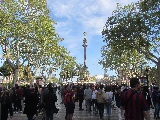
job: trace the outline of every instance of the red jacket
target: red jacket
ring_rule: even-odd
[[[71,91],[65,90],[64,105],[65,104],[72,102],[73,102],[74,98],[74,94],[73,91]]]

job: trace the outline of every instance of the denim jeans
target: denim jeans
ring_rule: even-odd
[[[111,116],[111,109],[112,107],[110,103],[105,103],[107,111],[108,116]]]
[[[52,109],[48,110],[50,109],[46,109],[46,120],[53,120],[53,118],[54,110]]]
[[[153,102],[154,108],[155,108],[154,117],[159,117],[159,114],[160,104],[156,102]]]
[[[91,112],[91,100],[89,99],[90,100],[86,100],[87,107],[87,111],[89,115]]]

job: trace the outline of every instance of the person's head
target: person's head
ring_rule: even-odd
[[[117,93],[121,93],[121,86],[117,88]]]
[[[67,84],[65,87],[66,90],[70,90],[70,86]]]
[[[107,86],[105,90],[107,92],[108,92],[112,91],[111,86]]]
[[[154,86],[153,88],[156,92],[157,90],[158,92],[159,88],[158,86]]]
[[[49,93],[53,93],[53,87],[48,87],[48,89]]]
[[[140,86],[140,83],[138,78],[131,78],[130,81],[130,87],[132,88],[136,88],[137,90]]]
[[[100,85],[100,89],[103,89],[104,85]]]
[[[33,87],[31,87],[30,90],[30,92],[35,92],[35,88]]]
[[[88,85],[87,83],[86,88],[89,89],[90,87],[89,83]]]
[[[83,87],[83,85],[80,85],[81,90]]]

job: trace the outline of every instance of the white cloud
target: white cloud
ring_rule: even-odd
[[[80,43],[76,41],[79,39],[74,40],[69,38],[66,38],[70,36],[78,36],[74,34],[72,34],[76,31],[74,27],[75,26],[76,26],[80,35],[78,38],[84,36],[80,33],[83,33],[84,31],[88,33],[88,35],[101,35],[101,32],[109,15],[110,17],[112,13],[112,11],[116,9],[117,3],[119,3],[123,5],[127,5],[127,4],[132,2],[133,1],[138,1],[136,0],[86,0],[80,0],[82,1],[76,0],[48,0],[48,6],[50,10],[52,15],[54,15],[55,18],[57,18],[57,22],[56,29],[60,35],[64,36],[68,36],[64,39],[70,44],[75,44]],[[79,40],[82,41],[80,38]]]
[[[70,52],[71,50],[71,55],[76,56],[82,56],[83,58],[83,50],[82,46],[83,42],[82,42],[84,35],[83,37],[83,32],[87,32],[87,40],[89,44],[94,42],[94,37],[96,36],[100,36],[106,21],[108,17],[112,15],[112,11],[116,9],[117,5],[117,3],[119,3],[124,6],[134,1],[134,2],[139,0],[48,0],[48,6],[50,10],[51,14],[56,21],[56,23],[57,21],[56,30],[60,36],[60,37],[64,38],[64,42],[63,42],[65,46]],[[78,58],[78,60],[83,61],[82,58]],[[98,48],[100,48],[100,46],[94,45]],[[89,60],[88,55],[87,57],[87,61],[89,61]],[[89,62],[93,62],[93,60],[92,60]],[[95,59],[99,59],[98,57]],[[91,57],[94,58],[94,56]],[[97,37],[100,38],[102,37]]]
[[[116,9],[117,4],[118,2],[123,5],[132,2],[129,0],[86,0],[88,1],[84,0],[78,1],[80,0],[53,0],[48,0],[48,5],[51,11],[54,15],[56,17],[60,18],[64,18],[67,23],[71,22],[73,25],[73,21],[77,21],[78,23],[82,24],[84,30],[88,30],[88,31],[93,29],[92,33],[100,35],[106,20],[107,20],[107,16],[110,16],[113,10]],[[66,24],[66,27],[70,28],[68,27],[72,24]],[[71,31],[68,32],[72,32],[72,29]],[[58,23],[61,24],[61,22]],[[66,30],[63,31],[66,32]],[[64,23],[63,21],[62,23]]]
[[[70,25],[70,23],[68,22],[57,22],[57,25],[55,26],[58,31],[59,29],[58,33],[60,34],[67,35],[73,30],[69,27],[66,27]]]

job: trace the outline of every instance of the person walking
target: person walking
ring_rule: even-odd
[[[84,98],[84,90],[82,85],[81,84],[79,90],[78,88],[77,94],[79,102],[79,110],[81,111],[85,109],[82,109],[82,105]]]
[[[21,114],[22,112],[22,102],[21,101],[23,96],[23,92],[20,86],[16,86],[16,95],[17,99],[16,101],[17,109],[17,113],[19,110]]]
[[[15,87],[14,88],[13,86],[12,91],[10,95],[12,100],[13,108],[14,113],[18,113],[17,110],[18,109],[17,106],[17,97]]]
[[[4,88],[1,92],[1,97],[0,95],[1,99],[1,120],[7,120],[8,118],[8,113],[10,113],[10,117],[12,120],[13,116],[13,113],[12,104],[10,96],[7,95],[7,92]]]
[[[116,105],[118,109],[118,119],[121,120],[122,120],[123,113],[123,109],[120,108],[120,103],[122,92],[120,86],[117,90],[117,94],[116,92],[115,97]]]
[[[111,115],[112,104],[113,98],[113,92],[111,91],[111,87],[109,86],[105,94],[106,101],[106,105],[105,103],[107,109],[108,119],[110,119]]]
[[[92,90],[91,90],[89,85],[87,85],[86,89],[84,91],[84,95],[86,102],[88,115],[92,114],[91,113],[91,106],[92,94]]]
[[[103,85],[100,85],[100,89],[98,91],[96,95],[96,98],[98,103],[98,107],[100,118],[100,119],[104,120],[103,116],[104,112],[104,104],[106,103],[105,92],[103,89]]]
[[[37,113],[37,109],[38,101],[39,101],[37,93],[36,93],[34,88],[30,88],[30,89],[26,94],[24,102],[25,103],[24,112],[23,113],[27,115],[28,120],[33,120],[33,116]]]
[[[144,95],[137,91],[140,89],[140,85],[139,80],[138,78],[131,78],[130,81],[130,85],[131,89],[126,91],[122,94],[121,101],[121,108],[122,106],[125,110],[125,120],[144,120],[144,117],[146,120],[150,120],[149,112],[148,111],[149,107],[145,98]]]
[[[65,89],[63,84],[62,83],[60,89],[61,93],[60,91],[62,101],[61,104],[65,103],[64,102],[64,93]]]
[[[76,88],[75,87],[71,89],[73,89],[73,92],[70,88],[68,84],[66,87],[65,93],[64,102],[66,109],[66,114],[65,119],[68,120],[72,120],[73,115],[75,107],[75,98]]]
[[[158,92],[159,88],[156,86],[152,89],[154,89],[152,93],[152,101],[155,109],[154,114],[154,119],[160,119],[159,112],[160,105],[159,102],[159,90]]]
[[[152,105],[151,96],[149,90],[147,86],[142,85],[141,88],[141,92],[144,96],[145,97],[147,102],[149,106],[149,111],[151,114],[150,108]]]
[[[43,99],[45,111],[46,111],[46,120],[53,120],[54,109],[55,110],[56,109],[55,102],[57,102],[57,97],[55,93],[54,92],[53,87],[49,87],[48,90],[49,92],[45,95]]]

